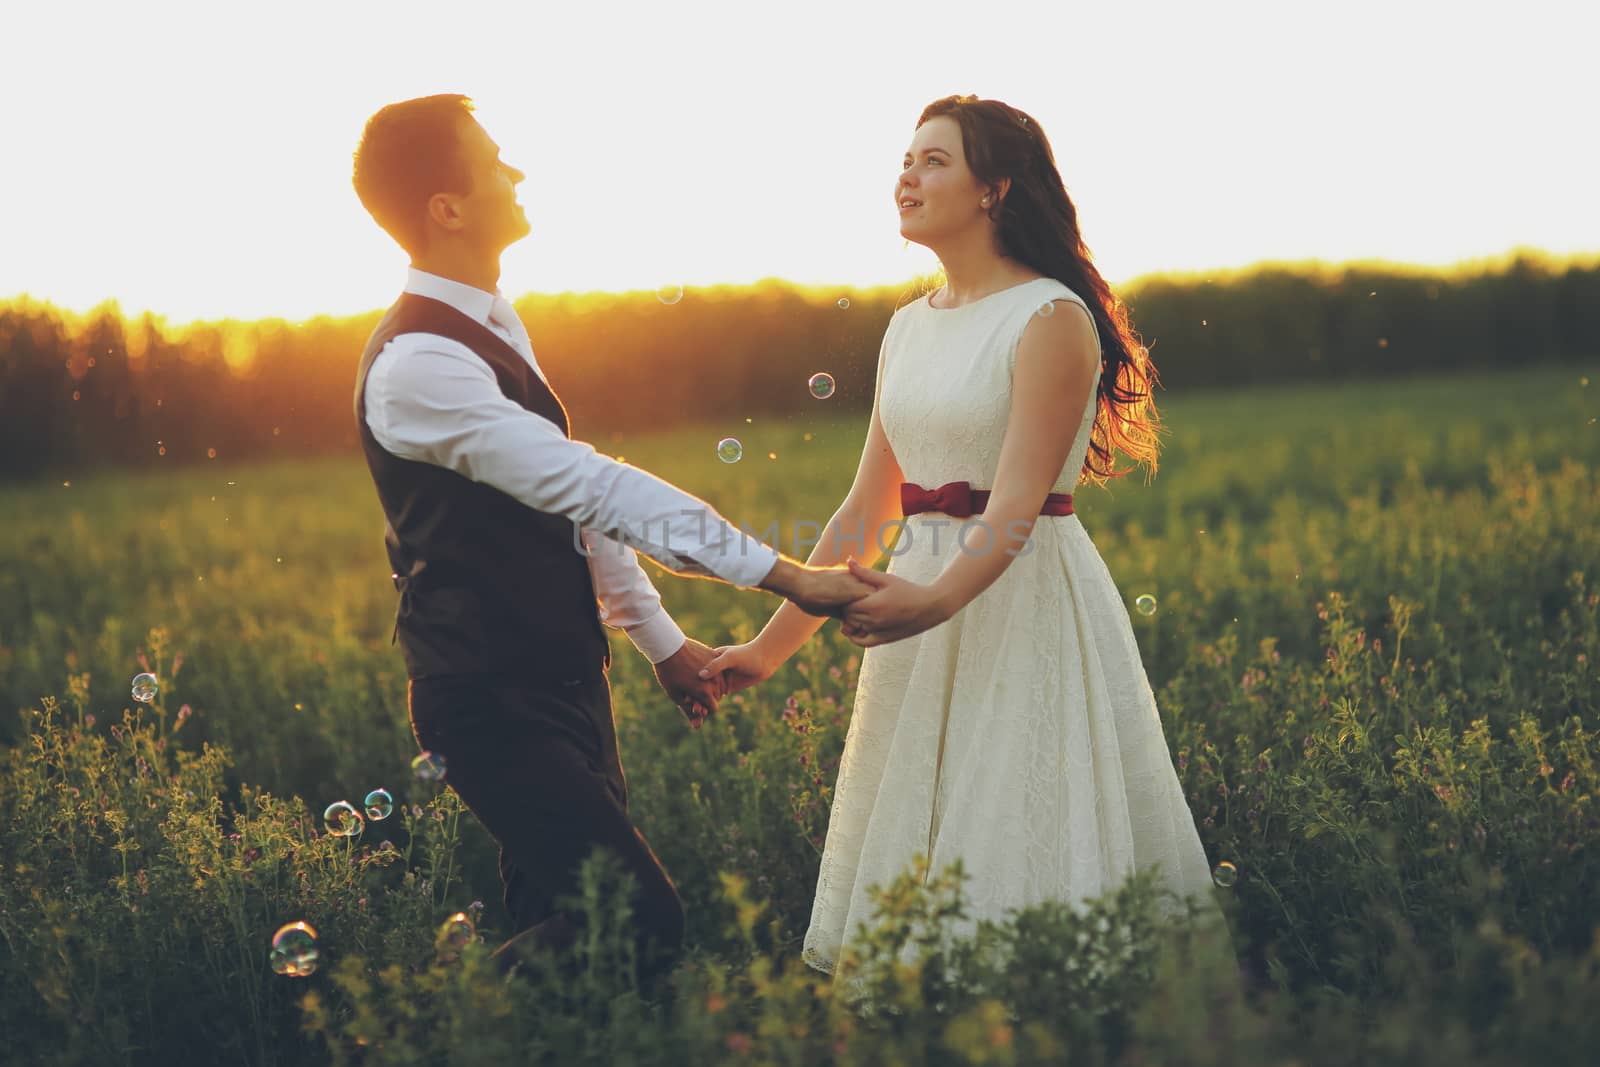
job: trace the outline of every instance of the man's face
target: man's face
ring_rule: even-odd
[[[526,178],[525,174],[501,160],[499,147],[476,120],[464,117],[458,130],[459,148],[471,179],[471,192],[458,199],[457,209],[464,223],[461,233],[484,252],[495,254],[532,231],[524,210],[517,200],[515,186]]]

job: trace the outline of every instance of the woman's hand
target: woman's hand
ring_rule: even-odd
[[[947,620],[952,614],[933,587],[877,571],[851,559],[848,563],[852,575],[875,588],[875,592],[848,605],[845,610],[842,632],[852,643],[864,648],[888,643],[918,634]]]
[[[714,658],[699,671],[701,679],[720,680],[724,695],[752,687],[768,679],[782,663],[770,660],[755,640],[743,644],[716,648]]]

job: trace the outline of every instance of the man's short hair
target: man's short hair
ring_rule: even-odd
[[[426,205],[431,196],[443,192],[465,195],[471,192],[472,174],[460,150],[459,123],[474,110],[470,98],[459,94],[440,94],[388,104],[369,118],[354,155],[353,183],[359,199],[378,224],[410,254],[420,254],[427,240]]]

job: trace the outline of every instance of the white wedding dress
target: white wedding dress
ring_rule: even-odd
[[[832,973],[843,946],[872,915],[869,887],[888,884],[922,853],[935,873],[959,858],[966,870],[967,933],[979,919],[1004,920],[1008,911],[1053,899],[1075,902],[1115,891],[1131,872],[1157,868],[1161,887],[1216,910],[1209,867],[1171,759],[1124,601],[1078,515],[1038,518],[1026,553],[1015,558],[995,582],[948,621],[917,636],[864,651],[803,955],[808,965]],[[934,309],[925,297],[897,311],[888,327],[879,361],[880,417],[906,480],[930,489],[960,479],[979,489],[992,489],[1010,409],[1011,378],[1018,340],[1033,315],[1049,300],[1083,302],[1059,281],[1046,278],[1023,283],[955,309]],[[956,553],[959,519],[928,512],[910,517],[887,570],[918,583],[931,583]],[[1092,388],[1070,455],[1052,492],[1072,493],[1088,449],[1097,398]],[[986,538],[974,528],[967,550],[983,551]],[[1054,314],[1079,314],[1058,302]]]

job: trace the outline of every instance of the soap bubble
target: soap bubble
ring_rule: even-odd
[[[158,683],[156,676],[151,673],[140,673],[133,678],[131,692],[134,700],[144,703],[151,703],[157,695]]]
[[[849,309],[851,301],[846,297],[841,297],[837,302],[837,306],[841,309]]]
[[[1222,888],[1231,888],[1237,883],[1238,873],[1235,865],[1227,861],[1223,861],[1216,866],[1213,871],[1213,879],[1216,885]]]
[[[825,372],[819,372],[810,377],[808,384],[811,395],[818,399],[825,399],[833,395],[835,388],[835,380],[831,375]]]
[[[269,960],[275,973],[291,977],[307,977],[316,971],[320,954],[316,943],[317,933],[311,925],[302,920],[282,926],[272,938]]]
[[[1042,317],[1048,317],[1054,314],[1054,305],[1053,301],[1045,301],[1037,309],[1036,314]]]
[[[367,817],[373,821],[379,821],[389,817],[393,809],[393,797],[386,789],[378,788],[368,793],[364,800],[364,806]]]
[[[1151,616],[1155,614],[1157,610],[1157,600],[1153,595],[1147,594],[1142,594],[1136,598],[1135,603],[1136,610],[1142,615],[1147,616]]]
[[[475,937],[475,927],[471,919],[463,912],[456,912],[447,918],[436,931],[435,946],[441,960],[452,961],[459,957],[460,953]]]
[[[411,761],[411,768],[414,775],[417,779],[425,781],[438,781],[444,779],[446,772],[446,764],[445,759],[442,755],[428,751],[424,751]]]
[[[668,284],[657,287],[656,294],[657,298],[663,305],[673,305],[679,302],[685,293],[682,284]]]
[[[716,447],[717,457],[728,464],[738,462],[742,457],[743,452],[742,445],[736,438],[728,437],[719,441]]]
[[[342,800],[329,805],[324,811],[324,820],[329,833],[339,836],[352,837],[361,833],[364,823],[360,814],[349,802]]]

